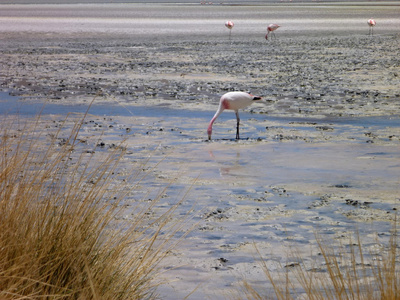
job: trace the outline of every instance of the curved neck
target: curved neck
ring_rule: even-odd
[[[217,111],[214,116],[211,120],[208,127],[207,131],[209,139],[211,138],[212,130],[212,128],[213,124],[220,114],[221,114],[224,109],[224,107],[220,104]]]

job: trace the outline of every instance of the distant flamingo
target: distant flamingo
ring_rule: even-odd
[[[273,31],[274,31],[280,27],[280,25],[276,24],[270,24],[267,28],[267,34],[265,35],[265,39],[268,39],[268,34],[271,32],[274,38],[275,37],[276,39],[275,34]]]
[[[225,24],[225,26],[230,30],[229,37],[229,41],[231,38],[231,31],[234,26],[234,23],[231,21],[227,21]]]
[[[211,120],[208,127],[207,131],[209,140],[211,140],[212,131],[212,127],[214,122],[221,113],[226,109],[234,110],[236,115],[237,122],[237,126],[236,139],[240,139],[239,134],[239,126],[240,120],[238,110],[246,107],[252,104],[254,100],[255,101],[263,99],[259,96],[255,96],[246,92],[228,92],[221,97],[218,109],[214,116]]]
[[[371,19],[368,20],[367,23],[369,26],[369,35],[373,35],[373,28],[376,24],[376,21],[375,20],[371,18]]]

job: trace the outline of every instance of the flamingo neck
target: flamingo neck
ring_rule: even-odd
[[[209,141],[210,140],[211,140],[212,131],[212,127],[214,122],[216,118],[215,117],[210,121],[207,131]]]
[[[211,139],[212,132],[212,128],[213,124],[215,121],[225,108],[225,106],[228,105],[228,102],[226,101],[222,101],[217,111],[214,116],[211,120],[208,127],[207,131],[209,140]],[[223,103],[226,103],[226,105],[225,104]]]

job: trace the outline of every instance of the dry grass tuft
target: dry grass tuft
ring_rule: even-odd
[[[131,191],[117,182],[122,182],[116,172],[124,151],[122,146],[106,154],[100,151],[82,151],[82,141],[78,137],[85,115],[69,129],[61,128],[49,137],[45,129],[41,129],[42,122],[39,116],[33,124],[21,126],[15,118],[10,125],[9,119],[2,123],[0,142],[0,299],[154,299],[156,285],[152,279],[156,276],[158,264],[170,246],[170,239],[177,231],[168,221],[173,209],[165,213],[149,225],[146,213],[151,207],[137,209],[135,219],[128,225],[117,218],[121,208],[120,202]],[[124,181],[130,183],[141,178],[130,178]],[[159,239],[161,230],[165,230],[163,239]],[[65,138],[65,131],[69,132]]]
[[[374,299],[391,300],[400,299],[400,276],[398,256],[397,235],[396,225],[394,225],[388,245],[378,244],[382,251],[375,254],[365,253],[359,234],[356,242],[350,241],[347,247],[343,245],[334,246],[317,234],[316,238],[320,255],[323,259],[322,267],[307,267],[300,255],[294,254],[298,263],[291,267],[279,265],[278,269],[285,271],[277,274],[270,271],[265,260],[262,260],[262,268],[268,281],[272,286],[270,290],[259,291],[245,280],[243,284],[242,299],[277,299],[281,300],[298,299],[323,300],[350,299],[358,299],[363,300]]]

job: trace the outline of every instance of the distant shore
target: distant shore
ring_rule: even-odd
[[[342,1],[344,0],[284,0],[280,1],[274,0],[258,0],[260,1],[252,0],[248,1],[244,0],[214,1],[198,1],[188,0],[190,1],[180,0],[173,1],[171,0],[150,0],[146,1],[132,0],[111,0],[113,1],[105,0],[63,0],[5,0],[0,3],[0,5],[5,4],[119,4],[129,3],[146,4],[186,4],[191,5],[195,4],[204,5],[273,5],[317,5],[321,4],[338,5],[364,5],[373,6],[394,5],[398,6],[400,5],[399,1],[395,0],[376,1],[360,0]]]

